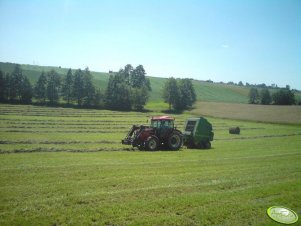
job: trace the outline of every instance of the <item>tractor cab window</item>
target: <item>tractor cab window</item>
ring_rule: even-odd
[[[160,126],[160,121],[156,120],[152,120],[151,123],[151,127],[154,128],[159,128]]]
[[[168,120],[162,120],[160,124],[160,128],[173,128],[174,127],[173,122],[174,121]]]
[[[151,127],[154,128],[174,128],[174,122],[170,120],[152,120],[151,123]]]

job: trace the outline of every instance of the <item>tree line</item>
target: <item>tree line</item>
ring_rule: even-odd
[[[63,77],[54,70],[47,72],[42,72],[34,86],[33,87],[28,78],[24,75],[20,65],[16,65],[11,74],[0,71],[0,101],[3,102],[30,104],[34,98],[36,104],[45,104],[54,106],[59,105],[64,101],[66,105],[84,107],[88,107],[105,108],[117,110],[142,110],[147,102],[151,88],[150,82],[142,65],[134,68],[129,64],[110,76],[107,88],[103,93],[93,85],[93,77],[88,67],[84,70],[79,69],[74,72],[69,68],[67,74]]]
[[[0,70],[0,99],[2,102],[23,103],[27,104],[32,103],[32,98],[35,98],[37,103],[53,105],[58,105],[60,100],[61,99],[65,100],[68,106],[72,102],[76,102],[78,106],[90,106],[97,105],[101,98],[100,91],[95,89],[92,79],[92,75],[87,67],[85,70],[77,69],[73,76],[71,69],[69,69],[66,76],[62,78],[54,69],[46,73],[42,72],[34,86],[33,87],[28,78],[23,73],[20,65],[16,65],[12,73],[7,73],[4,77],[4,73]]]
[[[74,106],[90,108],[103,108],[115,110],[143,110],[149,98],[149,93],[151,90],[150,80],[146,77],[146,72],[141,64],[135,68],[130,64],[128,64],[117,72],[111,72],[109,78],[108,84],[104,92],[96,88],[93,83],[93,77],[88,67],[83,70],[79,69],[73,71],[69,69],[66,75],[62,76],[54,70],[41,73],[36,83],[32,85],[29,79],[24,75],[20,65],[16,65],[12,73],[3,73],[0,69],[0,102],[20,103],[29,104],[33,102],[37,104],[45,104],[54,106],[58,105],[62,106]],[[172,77],[165,82],[162,92],[162,98],[169,106],[169,110],[173,109],[179,111],[191,108],[196,101],[196,94],[191,79],[176,79]],[[287,105],[296,104],[294,92],[288,85],[286,88],[277,89],[271,94],[269,89],[265,87],[258,90],[256,87],[250,87],[249,96],[249,104],[266,104]],[[300,100],[297,104],[301,104]]]
[[[260,104],[267,105],[271,104],[280,105],[286,105],[301,104],[301,102],[297,103],[295,97],[294,93],[290,88],[289,86],[286,86],[286,88],[282,88],[277,90],[271,94],[269,90],[270,89],[265,88],[261,89],[259,93],[258,88],[251,88],[249,92],[249,103],[252,104]]]
[[[14,103],[18,102],[27,104],[30,103],[33,96],[33,89],[31,84],[29,80],[25,75],[24,77],[21,67],[17,64],[11,75],[8,73],[4,74],[1,70],[0,73],[0,101],[3,102],[9,101]]]

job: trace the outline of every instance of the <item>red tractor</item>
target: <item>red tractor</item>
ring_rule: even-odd
[[[151,126],[146,126],[140,125],[142,126],[133,125],[131,129],[127,135],[125,139],[122,140],[122,144],[128,145],[132,145],[134,147],[138,147],[139,150],[145,150],[154,151],[160,148],[166,149],[165,148],[173,150],[178,150],[182,145],[183,141],[183,137],[181,131],[177,130],[173,123],[175,119],[169,116],[157,116],[151,118]]]

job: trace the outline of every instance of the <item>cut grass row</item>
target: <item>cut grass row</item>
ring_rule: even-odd
[[[41,109],[47,113],[51,114],[54,109],[50,108],[48,113],[47,108],[43,107],[27,106],[1,105],[0,108],[0,114],[1,118],[0,125],[0,132],[1,136],[0,145],[0,151],[3,153],[13,152],[62,151],[81,151],[126,150],[128,147],[121,145],[121,139],[123,139],[133,124],[145,124],[150,113],[141,113],[135,116],[135,118],[129,117],[127,112],[110,112],[106,117],[115,113],[119,116],[115,122],[115,116],[103,118],[104,112],[99,111],[98,117],[83,117],[79,120],[75,117],[66,118],[53,115],[50,117],[41,116],[37,117],[35,116],[5,115],[1,115],[2,109],[9,108],[14,108],[18,114],[18,108],[26,108],[29,113],[41,110]],[[299,136],[300,130],[299,126],[273,125],[269,124],[224,120],[211,118],[209,121],[213,123],[213,127],[215,134],[215,141],[224,140],[251,139],[256,139],[291,136]],[[184,122],[190,115],[175,115],[178,128],[183,131],[184,126]],[[240,126],[242,135],[238,136],[229,135],[228,128],[234,126]],[[84,115],[91,110],[81,110],[72,109],[71,110]],[[64,114],[71,109],[60,109]]]
[[[111,151],[139,151],[129,146],[121,146],[119,141],[114,140],[112,141],[103,140],[97,141],[72,141],[68,142],[56,141],[38,141],[34,140],[18,141],[0,141],[1,146],[0,150],[0,154],[6,153],[35,152],[88,152]],[[232,145],[237,142],[238,144],[242,141],[269,142],[275,142],[275,140],[290,140],[293,142],[296,140],[301,138],[301,134],[283,134],[281,135],[252,136],[224,138],[216,138],[214,144],[214,150],[218,144],[223,143],[223,142],[228,145]],[[184,147],[179,151],[184,151],[188,148]]]

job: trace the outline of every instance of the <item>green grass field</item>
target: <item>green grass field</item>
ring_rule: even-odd
[[[215,137],[211,150],[191,150],[184,147],[178,151],[141,152],[120,144],[132,124],[145,124],[149,116],[157,113],[118,112],[99,110],[70,109],[0,104],[0,204],[0,225],[232,225],[278,225],[269,218],[266,213],[267,208],[274,205],[282,205],[292,209],[301,215],[301,125],[259,123],[217,118],[208,118],[213,125]],[[175,115],[178,128],[183,131],[184,122],[190,115],[186,113],[181,115]],[[228,127],[241,126],[241,135],[228,135]]]

